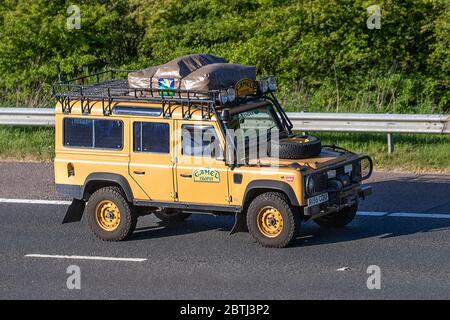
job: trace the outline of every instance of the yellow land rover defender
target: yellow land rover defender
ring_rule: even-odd
[[[372,160],[367,156],[361,156],[335,146],[323,146],[317,137],[292,132],[293,126],[274,94],[278,87],[274,76],[256,80],[256,72],[250,67],[228,64],[221,60],[203,61],[194,55],[179,59],[174,63],[135,72],[114,70],[56,83],[53,87],[58,102],[56,110],[56,140],[55,179],[57,191],[74,199],[64,219],[64,223],[80,221],[85,212],[90,228],[97,237],[106,241],[122,241],[133,233],[139,216],[151,214],[164,221],[183,221],[196,212],[235,215],[235,224],[231,233],[246,231],[260,244],[267,247],[285,247],[296,237],[302,221],[313,220],[322,227],[343,227],[352,221],[356,214],[359,200],[371,194],[371,188],[360,184],[372,174]],[[218,58],[202,54],[200,58]]]

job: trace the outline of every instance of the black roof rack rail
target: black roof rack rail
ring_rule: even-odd
[[[201,110],[203,119],[210,119],[212,115],[216,113],[216,108],[223,107],[219,99],[221,90],[197,91],[174,89],[138,88],[130,88],[126,79],[119,77],[120,74],[128,74],[131,70],[108,70],[73,79],[55,82],[52,87],[53,94],[62,107],[63,113],[70,114],[76,102],[81,102],[81,114],[90,114],[94,103],[101,102],[104,115],[108,116],[112,114],[113,104],[117,102],[160,103],[162,108],[164,117],[171,117],[174,105],[181,105],[183,118],[190,118],[193,110]]]

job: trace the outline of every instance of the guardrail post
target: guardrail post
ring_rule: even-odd
[[[388,133],[387,136],[388,152],[388,154],[392,154],[394,151],[394,138],[392,133]]]

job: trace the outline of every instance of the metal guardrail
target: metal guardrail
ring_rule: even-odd
[[[334,113],[310,113],[303,112],[299,113],[287,113],[294,126],[294,130],[303,131],[355,132],[380,133],[384,133],[388,135],[388,145],[389,153],[393,152],[394,141],[393,140],[393,134],[403,133],[424,134],[450,134],[450,115],[444,115],[381,114]],[[35,126],[54,126],[54,109],[22,108],[0,108],[0,125]]]
[[[54,118],[55,110],[50,108],[0,108],[0,125],[27,126],[54,126],[55,124]]]
[[[296,130],[309,131],[328,131],[351,132],[393,133],[437,134],[450,134],[450,116],[444,115],[424,115],[402,114],[366,114],[344,113],[288,113],[289,116]]]
[[[450,116],[444,115],[423,115],[401,114],[369,114],[347,113],[311,113],[302,112],[298,113],[287,113],[294,126],[294,130],[305,131],[357,132],[388,133],[405,133],[428,134],[450,134]],[[48,108],[0,108],[0,125],[54,126],[54,109]]]

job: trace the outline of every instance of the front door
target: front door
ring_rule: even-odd
[[[178,138],[177,151],[176,179],[178,198],[179,202],[190,203],[220,205],[229,205],[228,169],[222,156],[223,144],[218,138],[216,124],[204,122],[196,123],[192,121],[177,121],[177,132],[182,136]]]
[[[143,121],[137,118],[133,120],[132,131],[133,143],[131,151],[129,170],[131,176],[144,191],[150,200],[155,201],[172,201],[175,199],[173,174],[174,174],[173,150],[171,136],[172,132],[173,120],[168,120],[158,119],[154,121]]]

